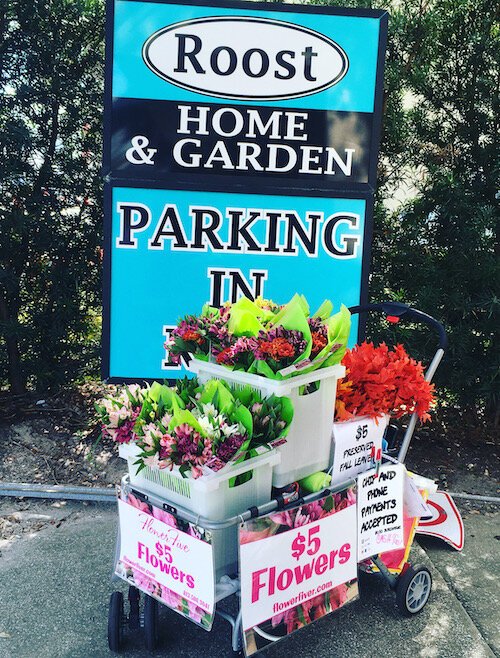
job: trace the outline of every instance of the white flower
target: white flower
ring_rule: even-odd
[[[108,417],[109,415],[109,427],[114,427],[114,428],[118,427],[118,426],[120,419],[120,412],[115,410],[109,412]]]
[[[144,437],[143,441],[149,445],[153,445],[153,438],[161,439],[163,435],[160,429],[153,423],[149,423],[143,427]]]
[[[128,389],[133,398],[139,401],[142,399],[142,393],[140,385],[136,384],[132,384],[128,386]]]
[[[145,465],[152,469],[159,469],[159,457],[158,453],[155,453],[154,455],[146,457],[143,459]]]
[[[228,425],[229,424],[225,424],[221,426],[221,428],[222,432],[226,438],[228,438],[235,434],[239,433],[239,426],[238,424]]]
[[[121,405],[123,407],[127,407],[130,405],[130,401],[125,390],[123,390],[120,394],[117,400]]]
[[[214,405],[210,403],[208,403],[202,405],[203,411],[206,416],[210,416],[214,418],[217,418],[218,414],[218,412]]]
[[[202,430],[203,434],[210,438],[214,438],[217,432],[217,427],[214,426],[210,417],[206,416],[202,416],[198,418],[198,422]]]
[[[172,419],[172,417],[170,414],[166,413],[165,414],[161,420],[161,424],[162,424],[164,428],[168,429],[168,427]]]
[[[118,412],[120,420],[127,420],[129,417],[129,410],[124,407],[122,407]]]
[[[106,398],[102,400],[102,405],[109,416],[109,413],[113,411],[115,408],[113,401],[107,398]]]

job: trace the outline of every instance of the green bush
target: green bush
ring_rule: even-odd
[[[104,12],[102,2],[95,0],[19,0],[2,5],[0,12],[1,47],[0,51],[1,91],[0,125],[2,156],[0,215],[2,226],[0,242],[0,330],[8,354],[2,361],[1,379],[9,381],[13,392],[22,393],[26,385],[47,388],[72,379],[86,367],[98,373],[99,330],[101,227],[102,220],[100,171],[102,114]]]

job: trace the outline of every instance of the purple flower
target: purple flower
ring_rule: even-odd
[[[308,318],[308,322],[311,332],[318,332],[322,334],[327,335],[327,328],[323,322],[319,317],[312,317]]]
[[[189,455],[196,455],[198,452],[201,435],[186,423],[185,423],[177,427],[176,427],[174,431],[177,437],[177,444],[176,442],[177,453],[182,456]]]
[[[236,434],[227,438],[221,443],[219,445],[216,452],[216,456],[220,458],[222,461],[227,462],[234,456],[239,449],[243,443],[246,437],[244,435]]]

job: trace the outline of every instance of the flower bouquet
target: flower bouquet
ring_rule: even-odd
[[[95,409],[101,424],[101,430],[103,435],[108,435],[116,442],[122,444],[126,444],[137,439],[137,436],[135,432],[136,422],[141,412],[144,400],[144,390],[138,385],[134,384],[123,388],[114,396],[108,396],[104,398],[98,403],[95,404]]]
[[[182,319],[172,333],[167,346],[174,361],[178,361],[183,353],[191,353],[197,360],[214,362],[233,370],[239,370],[273,379],[281,380],[297,374],[302,374],[339,363],[345,351],[350,328],[350,313],[343,304],[338,314],[332,315],[333,304],[326,300],[312,315],[305,297],[297,294],[282,307],[272,301],[258,298],[254,301],[244,297],[233,304],[228,304],[219,309],[205,306],[199,316],[189,315]]]
[[[155,383],[150,387],[136,390],[136,395],[142,399],[142,405],[133,407],[133,413],[127,416],[128,440],[133,440],[140,449],[136,463],[138,472],[147,467],[154,469],[178,468],[182,476],[196,478],[220,470],[230,462],[239,462],[255,456],[264,449],[269,450],[269,442],[284,441],[293,416],[293,409],[289,399],[275,396],[267,399],[247,387],[231,393],[230,387],[220,380],[212,380],[201,386],[195,377],[191,380],[181,380],[176,389]],[[120,432],[115,432],[113,439],[122,442]],[[98,408],[103,409],[111,402],[104,400]],[[125,391],[118,400],[125,401]]]
[[[422,364],[409,357],[402,345],[397,345],[392,351],[384,342],[378,346],[365,342],[346,352],[343,361],[347,375],[338,384],[333,427],[333,484],[337,484],[365,471],[381,461],[384,433],[391,417],[397,418],[416,412],[419,418],[424,422],[430,418],[428,413],[433,401],[434,386],[425,380]]]
[[[416,412],[422,423],[430,420],[429,412],[434,402],[434,385],[426,381],[422,364],[409,357],[404,347],[399,344],[391,350],[385,343],[375,346],[371,343],[365,342],[346,352],[343,360],[346,370],[346,377],[339,382],[337,393],[335,412],[335,420],[340,422],[350,420],[356,417],[378,418],[387,415],[397,418]]]
[[[140,467],[164,468],[178,465],[183,475],[190,471],[194,478],[201,476],[201,468],[209,458],[215,457],[225,463],[234,460],[236,454],[240,460],[258,448],[277,440],[284,441],[293,416],[293,408],[288,398],[275,396],[265,398],[248,386],[232,391],[229,385],[220,380],[212,380],[201,386],[196,378],[184,378],[173,388],[154,382],[151,387],[141,388],[136,385],[125,387],[114,397],[108,396],[95,405],[102,428],[114,441],[121,444],[136,443],[143,451]]]
[[[189,473],[195,479],[203,475],[205,465],[212,466],[212,470],[219,470],[239,453],[243,458],[250,443],[252,432],[252,417],[247,408],[241,404],[237,404],[230,391],[218,381],[214,380],[205,386],[198,401],[192,405],[192,410],[187,409],[182,399],[172,396],[172,405],[161,419],[146,425],[142,428],[142,436],[138,443],[141,450],[137,463],[139,471],[147,466],[154,469],[179,467],[180,475],[185,476]]]
[[[332,422],[337,378],[346,372],[339,363],[345,351],[350,328],[350,313],[343,304],[338,313],[332,315],[333,304],[326,300],[312,315],[305,297],[297,294],[282,307],[270,300],[243,298],[220,309],[205,307],[200,316],[187,316],[174,331],[167,346],[175,360],[188,351],[192,357],[187,367],[203,381],[215,377],[232,383],[238,387],[246,385],[268,397],[272,394],[290,397],[294,410],[294,418],[285,445],[280,446],[281,463],[273,471],[273,486],[280,487],[329,466]]]
[[[266,398],[247,386],[233,391],[224,381],[212,380],[202,384],[195,378],[178,381],[176,388],[155,383],[149,387],[133,389],[137,398],[142,400],[141,406],[133,406],[133,423],[128,427],[129,442],[120,442],[120,455],[128,461],[130,481],[164,497],[167,488],[169,498],[186,507],[195,507],[200,514],[211,517],[238,513],[248,505],[264,503],[270,496],[272,467],[280,457],[269,443],[284,442],[293,417],[293,408],[289,398],[276,396]],[[125,404],[127,393],[123,391],[113,399],[116,406],[117,399]],[[105,400],[98,406],[98,410],[106,409],[111,403]],[[109,424],[108,415],[103,416],[104,411],[98,416]],[[112,436],[117,442],[121,435],[115,432]]]

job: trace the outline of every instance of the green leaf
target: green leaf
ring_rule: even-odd
[[[185,409],[180,409],[174,405],[174,412],[170,423],[168,429],[172,430],[176,427],[185,423],[187,424],[200,434],[202,436],[206,436],[204,432],[196,419],[193,414],[189,411]]]
[[[325,320],[330,317],[333,310],[333,303],[329,300],[325,299],[321,305],[311,317],[315,318],[319,317],[321,320]]]
[[[245,406],[240,404],[234,408],[231,414],[230,419],[232,423],[236,421],[242,424],[245,428],[249,437],[251,437],[253,432],[253,421],[251,412]]]

